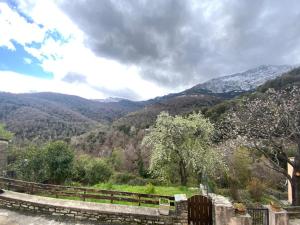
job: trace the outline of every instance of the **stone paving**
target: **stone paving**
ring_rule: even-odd
[[[0,209],[0,225],[93,225],[85,222],[81,223],[77,222],[63,221],[54,220],[48,217],[39,216],[35,216],[19,213],[12,211],[4,209]]]
[[[289,221],[289,225],[300,225],[300,219],[294,219]]]

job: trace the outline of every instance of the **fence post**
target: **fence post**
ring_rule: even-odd
[[[113,198],[114,194],[111,194],[111,203],[113,203]]]

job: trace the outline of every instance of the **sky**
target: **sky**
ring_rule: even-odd
[[[300,64],[300,0],[294,0],[165,0],[4,0],[0,0],[0,91],[18,93],[47,91],[76,95],[91,99],[101,99],[111,97],[127,98],[133,100],[143,100],[182,90],[216,77],[243,71],[262,65]]]

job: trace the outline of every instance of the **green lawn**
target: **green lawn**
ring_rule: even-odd
[[[152,194],[171,196],[173,196],[176,194],[186,194],[188,198],[189,197],[200,193],[198,188],[193,188],[181,186],[169,187],[171,186],[157,186],[149,185],[141,186],[123,185],[119,185],[108,183],[101,183],[88,188],[92,188],[106,190],[110,190],[139,193]],[[110,200],[88,199],[85,200],[89,202],[104,203],[110,203]],[[115,204],[134,205],[138,205],[138,203],[133,202],[117,201],[112,202]],[[62,199],[77,200],[83,200],[78,197],[67,197],[60,196],[58,197]],[[154,207],[158,207],[158,205],[146,204],[142,204],[142,206]],[[56,197],[53,195],[43,194],[39,194],[47,197]]]
[[[164,195],[173,196],[176,194],[185,194],[189,197],[196,194],[199,194],[199,189],[197,188],[193,188],[182,186],[174,186],[176,187],[168,186],[148,186],[150,185],[142,186],[122,185],[113,184],[105,183],[101,183],[93,186],[91,187],[94,188],[108,190],[112,190],[129,192],[142,193],[151,194]]]

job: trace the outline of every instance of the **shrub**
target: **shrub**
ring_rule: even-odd
[[[264,193],[264,189],[266,188],[266,185],[260,180],[256,178],[252,178],[247,187],[247,189],[249,192],[251,197],[256,201],[260,201]]]
[[[82,155],[78,157],[74,162],[73,170],[72,179],[73,180],[77,182],[84,183],[88,183],[88,181],[86,179],[86,168],[90,160],[92,160],[90,156],[84,155]]]
[[[73,162],[74,158],[74,153],[66,143],[62,141],[55,141],[46,146],[46,158],[45,160],[48,166],[49,170],[49,177],[51,181],[57,184],[59,184],[63,183],[66,179],[72,175]]]
[[[105,161],[101,159],[92,159],[94,160],[90,160],[85,169],[85,178],[90,185],[93,185],[100,182],[107,182],[110,178],[112,174],[112,171]]]
[[[148,182],[148,180],[143,178],[137,177],[133,179],[128,182],[128,185],[139,186],[143,186],[147,184]]]
[[[136,176],[132,174],[128,173],[116,173],[112,176],[111,181],[112,183],[119,184],[128,184],[130,180],[136,179]]]
[[[153,184],[149,183],[146,185],[145,192],[145,193],[150,194],[154,194],[155,192],[155,186]]]

